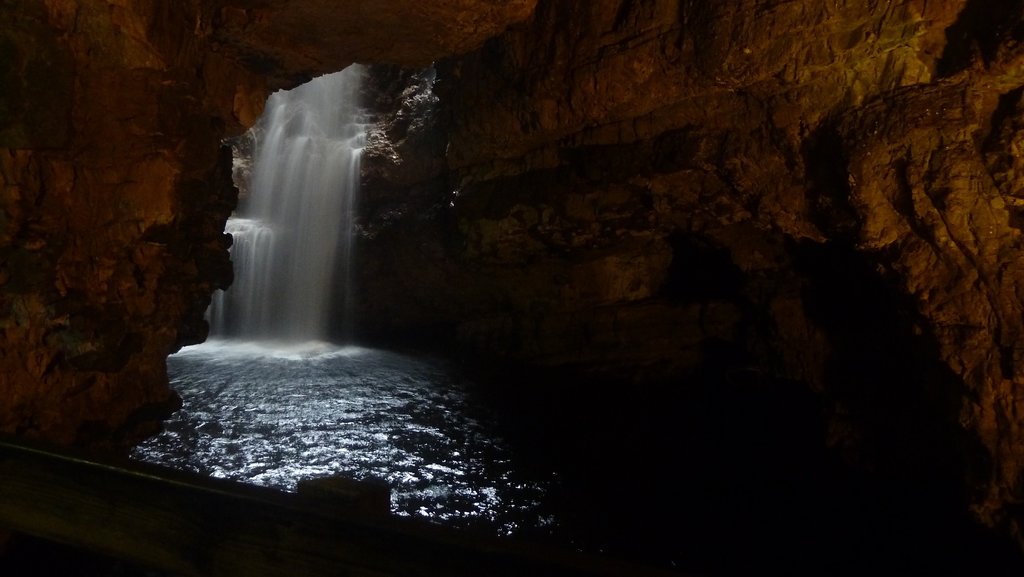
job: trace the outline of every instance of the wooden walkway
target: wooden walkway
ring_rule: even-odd
[[[677,573],[650,569],[615,560],[496,539],[477,538],[387,514],[387,492],[377,487],[345,482],[316,483],[293,494],[194,475],[134,462],[107,461],[0,438],[0,526],[50,540],[78,546],[147,567],[187,577],[338,576],[367,577],[404,576],[567,576],[680,577]]]

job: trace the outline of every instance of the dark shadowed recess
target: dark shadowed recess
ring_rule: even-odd
[[[976,55],[980,55],[986,66],[996,59],[998,48],[1009,40],[1017,42],[1024,40],[1024,25],[1021,21],[1021,17],[1024,12],[1024,0],[970,0],[960,14],[956,22],[946,30],[947,45],[937,66],[937,72],[940,77],[950,76],[972,65]]]
[[[822,401],[797,384],[754,373],[711,370],[677,382],[667,382],[630,390],[624,383],[555,379],[548,383],[524,373],[496,399],[519,460],[543,471],[559,471],[561,484],[552,497],[561,525],[524,538],[558,542],[586,551],[597,551],[683,571],[720,575],[862,575],[881,574],[1020,575],[1024,564],[1014,546],[972,522],[944,483],[851,469],[823,445]]]
[[[171,577],[165,573],[151,570],[92,552],[24,535],[16,534],[7,545],[7,552],[4,557],[4,568],[13,577]]]
[[[843,245],[807,243],[790,247],[805,284],[803,298],[812,321],[826,333],[833,354],[826,361],[827,397],[814,393],[807,384],[774,377],[751,364],[752,355],[735,343],[707,342],[702,368],[688,375],[645,385],[529,370],[506,370],[477,377],[501,383],[491,395],[521,461],[542,471],[558,471],[562,482],[552,497],[561,525],[526,536],[694,573],[713,575],[1021,575],[1024,559],[1012,543],[975,523],[966,513],[964,479],[985,468],[965,456],[981,453],[955,429],[959,382],[935,361],[934,341],[915,328],[910,309],[864,256]],[[705,273],[727,288],[737,289],[736,273],[721,261]],[[708,255],[714,250],[676,238],[678,252]]]

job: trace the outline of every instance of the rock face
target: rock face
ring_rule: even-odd
[[[92,446],[123,448],[151,431],[177,400],[166,384],[165,357],[182,345],[203,341],[207,328],[202,316],[213,290],[231,282],[224,222],[235,204],[230,155],[219,144],[225,136],[238,133],[258,117],[269,89],[343,67],[359,57],[414,64],[470,48],[531,11],[532,2],[444,2],[425,8],[418,2],[386,2],[352,7],[343,14],[330,2],[151,2],[91,0],[37,2],[0,1],[0,153],[0,393],[0,432]],[[310,47],[303,43],[331,28],[345,31]]]
[[[632,383],[680,383],[698,373],[771,375],[814,391],[824,402],[830,444],[854,463],[909,479],[950,478],[979,519],[1020,537],[1024,471],[1022,308],[1021,231],[1024,110],[1024,4],[974,0],[865,2],[658,2],[653,0],[380,2],[332,3],[313,0],[186,2],[103,0],[0,2],[0,80],[6,88],[0,96],[0,280],[0,431],[94,445],[122,445],[138,438],[173,401],[163,366],[167,353],[205,336],[202,314],[212,290],[230,281],[223,224],[236,199],[229,183],[230,160],[218,144],[256,120],[268,91],[357,61],[417,66],[436,61],[434,73],[379,67],[369,91],[378,96],[380,118],[366,153],[360,320],[366,335],[451,335],[464,351],[487,358]]]
[[[222,225],[234,202],[217,137],[225,124],[212,116],[192,70],[176,67],[176,60],[199,62],[196,45],[172,43],[178,31],[158,35],[152,27],[156,21],[187,17],[173,8],[139,13],[103,2],[39,3],[4,3],[7,76],[19,89],[7,97],[5,150],[0,153],[0,180],[3,184],[0,287],[2,347],[0,358],[0,431],[48,438],[57,442],[117,446],[154,429],[154,420],[177,400],[167,388],[164,358],[179,345],[204,338],[202,315],[210,290],[231,280]],[[40,135],[35,118],[45,118],[60,129]]]
[[[399,203],[375,209],[390,220],[366,216],[370,233],[363,246],[364,328],[388,333],[453,331],[462,349],[489,358],[637,382],[670,382],[710,370],[750,371],[804,383],[825,401],[829,443],[855,463],[906,479],[955,479],[978,518],[1019,535],[1024,443],[1018,418],[1024,393],[1018,340],[1022,327],[1020,198],[1017,145],[1024,80],[1021,7],[970,2],[787,3],[638,1],[540,2],[532,18],[467,54],[437,64],[438,125],[447,135],[448,181],[410,194]],[[375,183],[384,172],[369,156]]]
[[[214,42],[235,58],[266,75],[279,76],[292,86],[303,75],[335,72],[353,62],[368,62],[426,66],[438,57],[466,52],[478,46],[485,40],[501,32],[511,23],[527,19],[537,0],[444,0],[429,2],[359,0],[337,3],[320,0],[291,0],[284,2],[217,0],[219,10],[215,14]]]

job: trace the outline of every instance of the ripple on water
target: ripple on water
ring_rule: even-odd
[[[397,515],[423,517],[450,525],[482,528],[498,534],[514,534],[520,526],[554,523],[544,508],[544,498],[553,479],[527,479],[516,470],[510,452],[496,432],[494,420],[483,407],[475,403],[465,383],[443,362],[361,347],[338,347],[320,342],[292,344],[216,341],[184,349],[167,360],[171,383],[183,399],[183,407],[166,423],[164,432],[135,448],[135,459],[285,490],[294,490],[298,480],[335,475],[382,481],[392,488],[392,511]]]

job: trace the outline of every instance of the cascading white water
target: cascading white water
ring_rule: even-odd
[[[357,96],[364,69],[355,65],[337,73],[323,76],[292,90],[272,94],[255,132],[257,137],[250,191],[225,229],[235,237],[231,252],[235,273],[234,284],[226,291],[215,295],[209,311],[212,336],[293,341],[326,340],[335,310],[342,312],[336,326],[349,321],[348,309],[353,216],[359,182],[359,159],[366,138]]]
[[[333,475],[384,482],[393,488],[392,509],[398,515],[423,517],[452,525],[510,533],[535,526],[554,527],[554,516],[542,507],[552,478],[521,476],[492,416],[472,396],[470,383],[447,362],[324,341],[343,334],[350,288],[351,239],[365,124],[356,98],[363,69],[352,68],[269,98],[264,116],[253,131],[252,169],[246,196],[225,230],[235,238],[231,251],[236,280],[226,292],[217,292],[208,313],[213,339],[181,351],[167,359],[170,385],[180,393],[185,407],[167,420],[164,433],[135,448],[134,456],[140,460],[290,490],[301,480]]]

